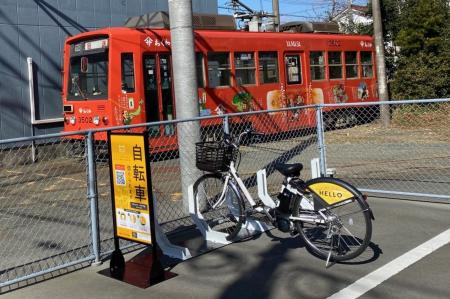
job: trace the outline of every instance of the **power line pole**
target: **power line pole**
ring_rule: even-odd
[[[272,0],[272,7],[274,18],[274,27],[275,31],[279,32],[280,21],[279,4],[279,0]]]
[[[375,50],[376,56],[376,66],[378,86],[378,91],[379,97],[381,101],[388,101],[389,99],[387,84],[386,71],[384,49],[384,45],[382,28],[380,4],[379,0],[372,0],[373,19],[374,27]],[[380,110],[380,116],[384,127],[388,127],[390,124],[390,109],[389,105],[381,105]]]
[[[192,0],[168,0],[171,37],[171,46],[174,76],[174,86],[176,102],[176,107],[177,119],[187,119],[199,116],[198,97],[196,82],[195,54],[194,49],[194,40],[192,16]],[[195,165],[195,143],[200,141],[200,126],[199,122],[184,122],[177,125],[182,191],[184,211],[188,211],[188,187],[193,184],[200,175]]]

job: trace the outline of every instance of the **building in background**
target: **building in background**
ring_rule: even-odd
[[[360,25],[370,25],[373,21],[371,17],[367,15],[369,9],[368,6],[352,5],[337,13],[333,18],[332,21],[336,22],[339,26],[339,30],[344,33],[355,33],[355,28]]]
[[[62,54],[64,41],[68,36],[82,32],[104,27],[115,26],[121,26],[128,17],[135,16],[154,11],[168,11],[168,5],[167,0],[20,0],[1,0],[0,6],[0,140],[32,135],[32,129],[36,135],[58,132],[62,129],[62,122],[57,122],[62,116],[61,85]],[[193,0],[193,11],[199,13],[217,14],[217,0]],[[27,57],[32,58],[34,74],[34,105],[36,124],[32,125],[29,85],[29,80]],[[45,122],[50,119],[54,119],[49,123]]]

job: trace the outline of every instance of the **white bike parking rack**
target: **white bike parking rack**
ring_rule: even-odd
[[[193,185],[190,185],[188,190],[189,210],[191,218],[206,241],[226,245],[232,243],[226,239],[226,235],[227,234],[215,231],[209,227],[199,210],[198,203],[194,195]],[[257,176],[258,196],[267,207],[274,208],[277,206],[269,195],[267,188],[266,170],[262,169],[257,172]],[[272,228],[265,223],[256,219],[249,217],[247,217],[241,228],[240,234],[246,233],[251,234],[256,232],[260,233],[268,230]]]
[[[257,182],[258,196],[265,206],[272,208],[276,208],[276,203],[272,199],[268,193],[267,184],[266,169],[262,169],[257,172]],[[263,232],[271,229],[271,227],[264,222],[251,218],[247,218],[245,223],[244,223],[242,228],[246,230],[248,233],[257,232]]]
[[[246,221],[242,226],[241,231],[244,230],[249,234],[256,232],[260,233],[268,230],[272,228],[265,223],[261,221],[247,217]]]
[[[268,193],[267,184],[267,179],[266,170],[262,169],[257,172],[257,177],[258,195],[264,204],[266,206],[270,208],[276,208],[276,204],[272,199]]]
[[[156,218],[154,224],[157,244],[164,254],[170,257],[182,260],[190,259],[192,256],[188,248],[183,247],[172,244],[163,231]],[[153,198],[153,203],[154,215],[157,215],[157,206],[156,195]]]
[[[317,178],[321,176],[320,173],[320,162],[319,158],[314,158],[312,159],[311,160],[311,177],[312,179]]]
[[[194,222],[196,224],[197,228],[203,236],[206,241],[209,242],[222,244],[224,245],[232,243],[226,239],[226,234],[212,230],[207,224],[199,210],[198,206],[198,202],[194,196],[193,185],[190,185],[188,189],[189,211],[191,218]]]
[[[320,165],[320,159],[318,158],[314,158],[312,159],[311,160],[311,177],[312,179],[317,178],[321,176]],[[326,171],[326,176],[329,177],[334,177],[336,174],[336,169],[334,168],[327,168]]]

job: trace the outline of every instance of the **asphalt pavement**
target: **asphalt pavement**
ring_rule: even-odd
[[[20,288],[3,294],[1,299],[16,298],[265,298],[327,298],[352,285],[361,278],[370,277],[374,271],[383,267],[395,267],[399,269],[395,275],[388,275],[382,279],[380,283],[370,287],[360,298],[450,298],[449,280],[450,274],[450,246],[447,239],[442,247],[433,249],[422,258],[410,264],[400,265],[397,260],[409,252],[450,228],[450,204],[399,200],[372,197],[368,199],[375,215],[372,242],[367,251],[355,260],[325,267],[325,261],[319,259],[308,252],[299,238],[292,238],[287,234],[272,230],[244,241],[234,243],[178,264],[171,269],[177,276],[146,289],[141,289],[98,273],[109,266],[106,260],[102,265],[89,267],[37,283],[33,281],[22,284]],[[127,255],[127,260],[135,256],[137,252]]]

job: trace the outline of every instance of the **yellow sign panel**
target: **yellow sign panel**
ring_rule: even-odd
[[[322,182],[316,183],[307,187],[313,191],[327,203],[330,205],[355,197],[352,193],[343,187],[332,183]]]
[[[114,196],[116,227],[117,236],[123,238],[148,244],[151,244],[150,212],[150,202],[148,186],[147,170],[145,146],[145,137],[142,135],[115,135],[110,135],[111,151],[110,155],[112,171]]]

